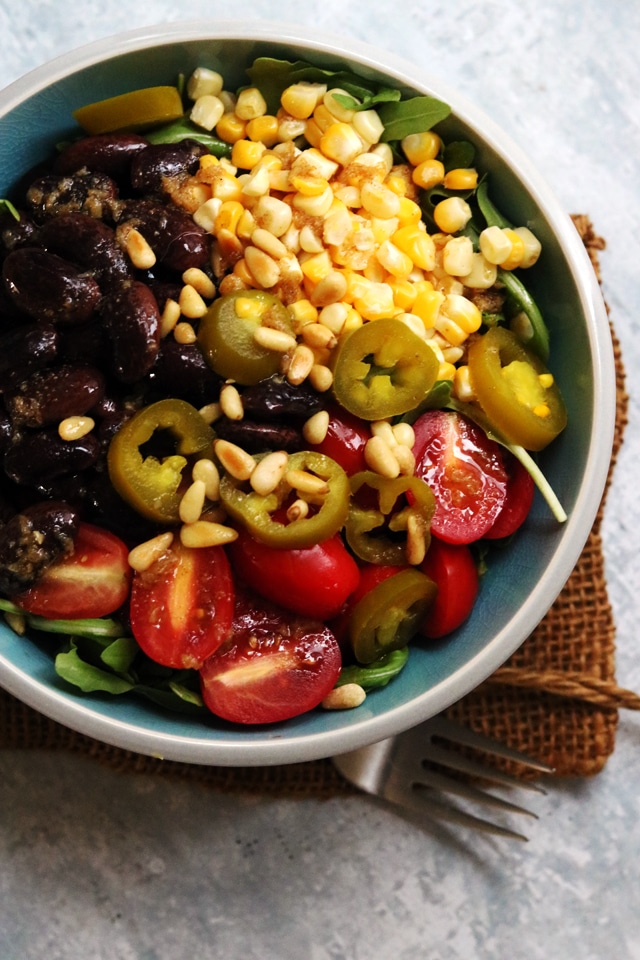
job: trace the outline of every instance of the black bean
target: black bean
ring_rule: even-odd
[[[243,389],[242,398],[245,415],[260,421],[267,421],[285,417],[305,420],[321,409],[324,404],[321,396],[308,384],[293,385],[279,374]]]
[[[89,319],[100,299],[100,289],[95,279],[82,271],[68,260],[36,247],[23,247],[8,253],[3,265],[3,279],[9,295],[17,307],[30,317],[40,321],[47,321],[57,324],[69,324],[82,323]]]
[[[117,186],[112,179],[101,173],[93,173],[86,171],[63,177],[54,174],[46,175],[38,179],[29,187],[26,197],[29,209],[37,222],[42,223],[51,217],[63,214],[80,212],[102,219],[112,219],[117,208],[118,194]]]
[[[131,186],[139,192],[150,193],[162,192],[164,178],[178,179],[195,174],[199,168],[201,156],[208,152],[204,146],[195,140],[185,139],[176,144],[152,144],[146,150],[137,154],[131,164]]]
[[[128,258],[116,240],[115,230],[100,220],[81,213],[69,213],[52,218],[45,223],[39,232],[39,245],[73,263],[84,270],[89,271],[96,280],[103,291],[107,290],[111,284],[118,283],[133,277],[133,269]]]
[[[59,333],[52,324],[45,323],[41,324],[30,323],[17,326],[0,336],[0,390],[11,388],[35,371],[44,368],[55,360],[58,355],[60,340]]]
[[[175,206],[147,200],[127,202],[119,219],[117,234],[123,236],[123,246],[126,241],[126,235],[131,228],[136,228],[151,246],[159,263],[168,269],[181,273],[190,267],[208,267],[210,255],[210,239],[205,230],[197,225],[189,213]]]
[[[64,501],[38,503],[26,508],[20,513],[15,515],[0,531],[0,593],[6,596],[12,596],[26,589],[35,583],[52,563],[73,552],[79,521],[77,513]]]
[[[108,352],[108,341],[105,329],[100,319],[98,310],[87,323],[59,328],[59,356],[71,362],[85,362],[96,365],[104,365],[105,357]]]
[[[56,173],[66,175],[73,174],[83,169],[104,174],[117,181],[129,180],[131,163],[134,157],[149,146],[148,141],[138,134],[127,132],[115,132],[85,137],[70,144],[62,150],[56,158],[53,167]]]
[[[169,395],[186,400],[196,407],[200,407],[217,399],[222,380],[209,366],[197,344],[181,344],[170,336],[161,341],[158,356],[150,375],[150,382],[153,389],[164,395]]]
[[[98,439],[91,433],[77,440],[69,441],[62,440],[56,428],[47,428],[39,431],[26,433],[10,445],[4,456],[4,470],[8,477],[18,484],[34,487],[45,485],[56,478],[77,473],[95,466],[101,453],[101,447]]]
[[[285,450],[290,453],[300,451],[307,446],[302,433],[302,429],[292,424],[279,422],[261,423],[246,419],[235,421],[222,417],[213,424],[214,430],[218,438],[227,440],[240,446],[251,454],[266,452],[272,450]]]
[[[5,405],[13,423],[17,427],[37,428],[58,422],[68,417],[84,415],[104,397],[105,384],[104,377],[97,368],[84,364],[65,364],[37,372],[22,382],[13,390],[5,393]]]
[[[112,354],[112,367],[117,378],[124,383],[133,383],[144,378],[155,362],[158,353],[160,338],[160,314],[155,297],[147,285],[139,281],[135,281],[130,284],[122,285],[106,295],[101,304],[100,312],[110,343]]]

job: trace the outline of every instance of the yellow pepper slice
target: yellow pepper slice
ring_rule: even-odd
[[[139,131],[176,120],[183,115],[184,109],[181,97],[175,86],[157,86],[137,90],[86,105],[74,111],[73,116],[86,133],[92,135],[127,130]]]

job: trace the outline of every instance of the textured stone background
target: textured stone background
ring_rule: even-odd
[[[5,960],[160,960],[197,956],[247,960],[471,960],[478,958],[621,960],[640,957],[637,893],[640,877],[640,718],[622,715],[616,753],[594,781],[554,783],[549,796],[532,800],[541,820],[530,827],[530,844],[521,846],[433,828],[416,829],[363,798],[318,802],[226,798],[199,787],[119,775],[74,757],[0,752],[0,956]],[[237,16],[302,23],[384,47],[430,69],[477,103],[527,151],[568,212],[587,212],[608,246],[602,257],[605,289],[629,374],[630,421],[609,500],[604,529],[608,582],[618,628],[618,679],[621,685],[640,690],[637,630],[640,590],[636,545],[640,516],[636,474],[640,448],[637,372],[640,365],[640,244],[637,223],[640,174],[640,6],[630,2],[613,6],[603,0],[545,0],[390,3],[385,0],[325,0],[316,11],[301,2],[248,0],[237,10],[214,0],[190,0],[188,18]],[[0,1],[0,87],[53,56],[116,31],[181,18],[186,8],[168,0],[148,0],[138,8],[115,0],[51,2]]]

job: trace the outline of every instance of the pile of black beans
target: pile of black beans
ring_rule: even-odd
[[[109,442],[121,424],[139,408],[165,396],[184,399],[198,408],[218,399],[221,379],[209,368],[197,343],[181,344],[172,336],[160,337],[161,314],[168,297],[178,298],[184,270],[197,266],[214,279],[211,266],[213,238],[194,222],[192,215],[172,199],[181,180],[195,175],[205,148],[190,138],[175,144],[152,144],[134,133],[91,136],[69,144],[22,181],[10,199],[19,213],[19,220],[6,208],[0,218],[0,593],[10,596],[33,583],[48,565],[71,550],[80,519],[111,529],[132,545],[158,532],[123,502],[110,485],[105,461]],[[303,445],[301,424],[322,405],[321,398],[307,385],[293,387],[280,376],[243,390],[244,420],[216,422],[215,432],[254,453],[269,449],[299,450]],[[157,262],[147,271],[133,267],[123,238],[135,227],[152,247]],[[57,425],[66,418],[89,415],[96,427],[77,440],[61,439]]]

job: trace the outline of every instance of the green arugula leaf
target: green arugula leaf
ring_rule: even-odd
[[[333,99],[346,109],[358,112],[374,108],[377,104],[391,102],[395,102],[401,99],[400,91],[392,88],[383,88],[372,95],[366,95],[361,102],[352,97],[345,94],[337,93],[332,94]]]
[[[445,168],[445,172],[455,169],[463,168],[464,169],[473,167],[475,160],[475,148],[473,144],[467,141],[452,141],[444,147],[442,161]]]
[[[123,675],[128,674],[134,660],[138,654],[140,649],[136,641],[131,637],[126,636],[124,637],[119,637],[102,650],[100,658],[105,665],[109,667],[116,673]]]
[[[428,96],[418,96],[409,99],[381,104],[378,112],[385,129],[381,138],[382,142],[401,140],[409,134],[430,130],[433,126],[447,117],[451,111],[449,106],[436,98]]]
[[[375,84],[351,72],[341,69],[331,70],[317,67],[303,60],[289,61],[266,57],[260,57],[255,59],[247,71],[251,84],[259,88],[267,104],[267,112],[275,114],[279,108],[281,94],[289,85],[299,82],[326,83],[344,90],[354,98],[360,101],[376,92]]]
[[[95,692],[103,692],[118,695],[129,692],[135,687],[132,682],[86,662],[79,655],[76,645],[72,642],[69,651],[58,653],[55,659],[55,668],[58,675],[69,683],[86,693]]]
[[[18,211],[14,205],[8,199],[4,198],[0,198],[0,212],[6,212],[10,214],[16,221],[20,221],[20,215]]]
[[[145,136],[152,144],[173,144],[178,143],[185,139],[191,139],[200,143],[208,149],[210,153],[219,158],[231,156],[231,145],[227,143],[193,123],[186,116],[166,125],[147,132]]]
[[[343,667],[335,686],[341,686],[348,683],[355,683],[361,686],[366,692],[384,687],[399,674],[406,664],[409,657],[409,650],[407,646],[401,649],[389,652],[376,661],[366,666],[354,665]]]

